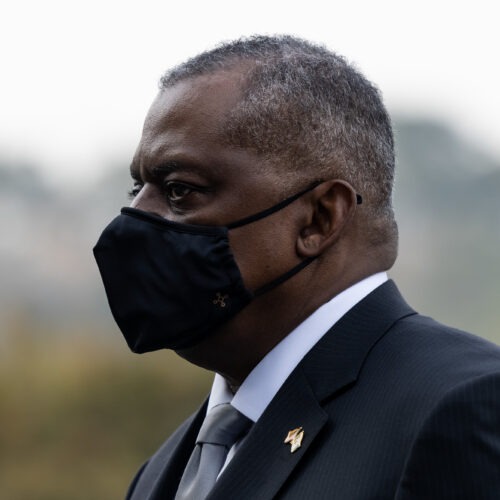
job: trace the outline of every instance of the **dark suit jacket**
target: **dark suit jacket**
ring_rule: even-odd
[[[406,304],[393,283],[389,281],[374,291],[345,315],[315,346],[293,372],[255,425],[209,495],[210,500],[327,499],[354,500],[391,499],[444,499],[463,500],[500,499],[500,349],[484,340],[439,324],[431,319],[417,314]],[[139,472],[131,486],[127,498],[134,500],[165,500],[173,498],[205,413],[205,405],[177,430]],[[292,455],[289,444],[283,442],[289,430],[301,426],[305,430],[302,446]]]

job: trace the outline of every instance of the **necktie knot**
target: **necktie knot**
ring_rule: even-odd
[[[229,448],[242,436],[247,432],[253,422],[228,403],[225,403],[212,408],[208,413],[200,429],[196,443],[208,443],[222,446]]]
[[[229,450],[249,429],[253,422],[228,403],[213,407],[207,414],[198,434],[195,448],[187,464],[180,482],[175,500],[204,500],[214,485],[226,459]]]

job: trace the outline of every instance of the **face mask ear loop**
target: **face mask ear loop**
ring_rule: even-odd
[[[313,257],[309,257],[305,259],[297,265],[290,270],[269,283],[264,285],[253,292],[254,297],[259,296],[267,292],[280,285],[292,277],[307,266],[319,256],[315,256]]]
[[[306,193],[310,191],[323,182],[321,181],[316,181],[305,189],[295,194],[273,206],[269,208],[257,213],[234,222],[227,225],[227,229],[232,229],[236,228],[252,223],[268,216],[282,209],[287,206]]]

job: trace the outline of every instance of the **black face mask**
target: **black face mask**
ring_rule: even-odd
[[[315,258],[307,258],[283,275],[252,292],[246,288],[229,245],[228,230],[255,222],[283,208],[319,184],[317,183],[268,209],[225,226],[203,226],[177,223],[134,208],[123,208],[120,215],[113,220],[103,232],[94,249],[94,253],[103,281],[111,311],[131,350],[140,353],[166,348],[179,350],[195,346],[241,310],[255,297],[276,287],[294,275],[310,263]]]

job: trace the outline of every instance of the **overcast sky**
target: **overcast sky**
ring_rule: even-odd
[[[125,168],[137,144],[145,114],[156,93],[158,79],[166,68],[223,40],[256,33],[291,33],[322,43],[347,57],[378,85],[392,114],[417,114],[438,118],[450,124],[468,140],[474,141],[500,160],[500,68],[499,59],[500,39],[498,1],[477,0],[473,2],[428,0],[413,1],[377,0],[331,2],[312,0],[298,2],[265,0],[229,1],[107,1],[7,0],[3,5],[0,23],[1,71],[0,90],[0,159],[32,161],[44,168],[54,182],[85,183],[110,163],[125,162]]]

